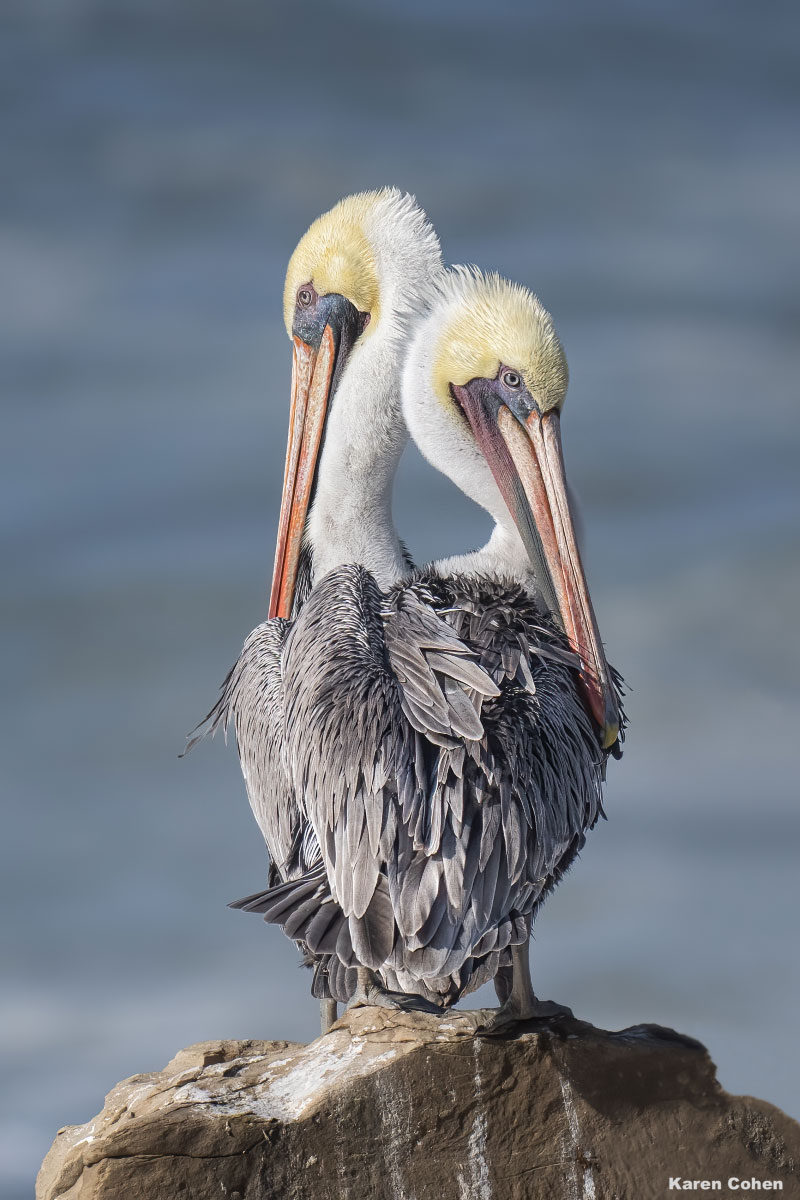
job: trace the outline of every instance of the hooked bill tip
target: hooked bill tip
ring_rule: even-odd
[[[608,722],[602,727],[600,737],[603,750],[610,750],[618,740],[619,732],[619,721],[615,720],[611,722]]]

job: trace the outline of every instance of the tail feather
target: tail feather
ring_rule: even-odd
[[[325,881],[324,870],[321,866],[305,873],[298,878],[289,880],[229,903],[228,907],[238,910],[261,913],[278,906],[278,901],[292,901],[294,905],[311,895],[317,887]],[[270,923],[282,923],[274,917],[270,917]]]
[[[372,901],[363,918],[348,920],[334,898],[322,863],[305,874],[231,903],[229,907],[261,914],[267,923],[280,925],[286,933],[316,959],[312,994],[347,1002],[355,987],[355,967],[360,964],[381,972],[389,989],[417,992],[448,1006],[487,981],[510,961],[509,946],[524,942],[529,934],[529,921],[515,911],[478,937],[474,912],[467,913],[454,945],[448,936],[443,942],[433,927],[445,919],[435,904],[422,944],[397,955],[394,917],[387,878],[381,876]],[[433,993],[427,985],[440,987],[450,978],[446,992]],[[446,908],[446,890],[442,888],[441,907]]]
[[[320,907],[320,899],[315,888],[311,895],[299,904],[293,905],[289,914],[283,921],[284,932],[292,939],[307,942],[305,935],[305,929],[311,919],[318,915]],[[289,901],[285,900],[281,903],[285,909]],[[274,911],[269,909],[270,914]]]
[[[340,928],[345,918],[339,907],[331,900],[326,900],[321,905],[318,912],[311,919],[303,932],[303,940],[314,954],[334,954]]]

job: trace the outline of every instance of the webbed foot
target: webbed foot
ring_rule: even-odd
[[[565,1006],[552,1001],[540,1001],[535,996],[523,1004],[518,1003],[514,994],[482,1025],[478,1026],[476,1033],[485,1036],[498,1036],[508,1032],[521,1022],[535,1021],[548,1024],[565,1020],[575,1020],[572,1010]]]
[[[359,968],[357,985],[348,1007],[375,1006],[409,1012],[423,1012],[441,1016],[444,1010],[432,1002],[417,994],[391,991],[381,986],[370,971],[364,968]]]

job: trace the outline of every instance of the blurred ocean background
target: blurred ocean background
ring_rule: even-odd
[[[568,472],[583,505],[588,576],[609,655],[631,683],[631,731],[623,762],[610,764],[605,823],[539,920],[534,956],[536,989],[606,1028],[654,1020],[706,1041],[726,1089],[763,1096],[800,1117],[798,724],[800,263],[800,7],[790,1],[536,2],[305,0],[303,5],[236,0],[5,0],[0,18],[0,245],[2,752],[2,1196],[30,1197],[35,1170],[59,1126],[89,1119],[119,1077],[160,1067],[187,1042],[220,1037],[313,1038],[319,1016],[292,946],[257,920],[224,907],[265,880],[265,854],[247,805],[234,748],[207,742],[179,761],[185,733],[206,713],[247,632],[265,615],[287,425],[290,352],[279,309],[286,260],[309,221],[346,192],[391,182],[416,193],[439,230],[447,259],[497,268],[533,286],[554,314],[570,360],[572,382],[563,424]],[[410,452],[397,485],[396,522],[419,560],[471,547],[487,535],[487,520]]]

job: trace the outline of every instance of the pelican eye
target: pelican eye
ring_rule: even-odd
[[[512,389],[516,389],[520,387],[522,381],[519,373],[511,370],[503,371],[502,378],[502,382],[508,387]]]
[[[313,289],[307,286],[303,286],[298,290],[297,297],[298,303],[303,307],[308,307],[314,302],[314,294]]]

